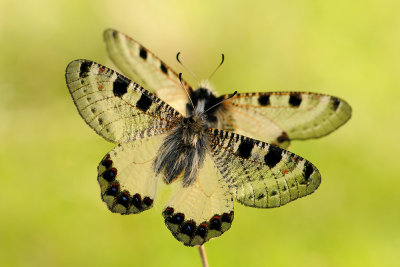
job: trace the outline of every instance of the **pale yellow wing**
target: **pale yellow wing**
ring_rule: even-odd
[[[186,104],[189,100],[179,80],[177,73],[161,60],[142,45],[130,37],[113,29],[109,29],[104,32],[104,38],[109,56],[120,70],[134,81],[155,94],[183,114],[186,112]],[[193,89],[183,80],[182,81],[190,93]]]
[[[75,104],[81,116],[89,126],[108,141],[121,143],[166,132],[175,125],[175,123],[183,118],[180,113],[160,99],[137,84],[118,73],[97,63],[87,60],[75,60],[68,65],[66,71],[66,82]]]
[[[116,213],[125,214],[138,213],[151,208],[156,194],[158,180],[152,168],[152,164],[161,143],[166,136],[162,134],[152,137],[148,137],[123,144],[118,145],[103,158],[98,167],[98,181],[100,186],[102,199],[111,211]]]
[[[230,191],[239,202],[248,206],[262,208],[271,208],[281,206],[289,202],[312,193],[317,189],[321,181],[321,177],[317,168],[307,160],[286,150],[280,148],[276,146],[226,131],[215,129],[209,129],[210,145],[210,149],[217,166],[229,187]]]
[[[167,227],[172,233],[176,239],[188,246],[198,246],[211,239],[219,236],[229,229],[233,220],[233,205],[232,196],[228,190],[226,183],[217,169],[210,155],[207,155],[204,162],[199,171],[197,181],[185,187],[180,183],[180,187],[169,202],[163,213]]]
[[[219,115],[222,119],[219,127],[223,129],[233,130],[238,133],[247,136],[280,146],[285,149],[289,144],[290,140],[298,140],[321,137],[326,135],[338,128],[350,119],[352,111],[350,105],[342,99],[333,96],[304,92],[267,92],[265,93],[245,93],[239,94],[224,102],[221,111]],[[227,94],[224,98],[228,98]]]

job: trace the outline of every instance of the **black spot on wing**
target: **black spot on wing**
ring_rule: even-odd
[[[130,204],[130,197],[128,192],[122,192],[117,198],[116,203],[121,205],[125,207],[125,208],[129,208]]]
[[[152,103],[152,101],[147,95],[143,94],[142,94],[139,100],[136,104],[136,107],[145,112],[149,109]]]
[[[331,98],[332,104],[332,106],[335,111],[338,109],[340,102],[340,100],[338,98],[334,97]]]
[[[93,62],[89,61],[84,61],[86,62],[82,62],[80,68],[79,76],[80,78],[84,78],[88,76],[88,74],[90,71],[90,69],[93,64]]]
[[[306,181],[308,181],[310,177],[314,170],[313,171],[313,167],[311,163],[307,161],[306,160],[305,166],[303,170],[303,174]]]
[[[266,196],[263,194],[261,194],[257,196],[257,200],[260,200]]]
[[[196,235],[199,236],[204,239],[205,238],[208,231],[208,228],[206,223],[201,223],[203,224],[199,225],[198,229],[197,227]]]
[[[113,29],[112,34],[112,35],[115,40],[118,36],[118,32],[114,30]]]
[[[160,69],[163,73],[168,74],[168,70],[166,66],[165,66],[163,62],[161,62]]]
[[[247,141],[242,141],[239,145],[238,150],[237,148],[236,154],[241,157],[247,159],[251,156],[251,152],[254,146],[254,143],[250,141],[246,140]]]
[[[147,59],[147,52],[142,46],[140,49],[139,56],[145,60]]]
[[[180,230],[180,232],[190,237],[192,237],[194,234],[196,230],[196,223],[192,220],[188,221],[187,221],[181,225]]]
[[[263,106],[271,105],[270,104],[270,95],[261,95],[258,99],[259,104]]]
[[[221,231],[222,222],[220,216],[216,215],[214,215],[210,220],[209,222],[210,230],[214,230]]]
[[[297,93],[294,93],[290,94],[289,100],[289,104],[294,107],[296,107],[300,106],[302,99],[301,94]]]
[[[118,97],[122,97],[127,91],[127,89],[130,83],[130,80],[125,77],[118,74],[117,75],[117,79],[114,81],[113,86],[113,94]]]
[[[268,167],[271,168],[275,167],[281,160],[282,158],[282,149],[279,148],[273,145],[270,145],[267,153],[264,157],[264,160]]]
[[[281,135],[277,138],[278,143],[282,143],[287,141],[291,141],[290,140],[286,132],[283,131]]]

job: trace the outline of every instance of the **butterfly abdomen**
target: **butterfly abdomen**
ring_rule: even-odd
[[[169,184],[171,183],[183,173],[183,185],[188,186],[196,180],[197,175],[197,171],[201,166],[205,156],[205,148],[207,143],[208,137],[206,133],[207,125],[204,115],[196,115],[184,119],[177,125],[165,139],[159,149],[158,155],[153,163],[153,167],[156,174],[163,173],[165,182]]]

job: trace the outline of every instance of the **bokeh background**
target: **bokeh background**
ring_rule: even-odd
[[[235,218],[232,228],[221,237],[206,244],[210,266],[398,266],[400,246],[399,154],[400,78],[400,2],[396,0],[374,0],[356,1],[338,0],[192,1],[112,1],[96,0],[82,1],[50,0],[22,1],[0,0],[0,266],[200,266],[198,250],[184,246],[175,240],[164,225],[161,214],[163,203],[140,215],[122,216],[110,213],[100,199],[96,168],[100,160],[113,146],[94,133],[79,116],[66,87],[64,77],[65,66],[74,59],[87,58],[114,67],[108,58],[102,38],[103,30],[111,27],[126,33],[143,44],[178,71],[182,71],[174,56],[181,50],[183,62],[200,77],[206,78],[219,62],[221,52],[225,53],[226,61],[211,81],[220,93],[257,91],[302,90],[324,93],[341,97],[352,105],[353,117],[344,127],[322,139],[292,143],[291,150],[310,160],[318,167],[323,177],[322,185],[314,194],[277,209],[265,210],[235,205]],[[185,77],[194,84],[188,73],[184,72]]]

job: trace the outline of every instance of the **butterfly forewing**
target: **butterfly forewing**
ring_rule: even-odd
[[[86,60],[77,60],[70,63],[66,70],[66,81],[72,97],[79,112],[88,125],[107,140],[120,143],[165,132],[173,126],[177,120],[183,118],[178,112],[161,100],[124,76],[112,70],[94,62]]]
[[[175,237],[177,239],[188,246],[200,245],[211,239],[219,236],[229,229],[233,220],[233,205],[232,196],[229,191],[226,183],[217,169],[210,155],[207,155],[203,164],[199,171],[197,179],[192,185],[188,186],[179,185],[179,188],[168,203],[166,208],[163,213],[166,225]]]
[[[336,97],[314,93],[300,92],[270,92],[266,93],[248,93],[238,94],[232,98],[224,102],[224,115],[225,119],[222,123],[224,128],[229,128],[228,125],[233,125],[235,132],[274,144],[284,148],[288,146],[290,140],[317,138],[328,134],[343,125],[351,116],[351,107],[343,100]]]
[[[153,161],[156,156],[157,151],[165,135],[161,134],[153,137],[149,137],[118,145],[103,158],[98,167],[98,181],[100,186],[102,199],[107,205],[109,209],[113,212],[124,214],[139,213],[152,207],[156,192],[158,180],[154,173],[152,166]]]
[[[231,192],[239,202],[245,205],[254,207],[265,208],[279,207],[289,202],[312,193],[318,188],[321,178],[319,171],[313,164],[301,157],[279,147],[226,131],[214,129],[209,129],[210,145],[211,152],[218,168],[228,185]]]
[[[104,38],[109,56],[117,66],[123,73],[148,90],[155,93],[159,97],[171,105],[184,115],[186,107],[185,106],[188,100],[187,96],[179,80],[178,74],[156,56],[143,46],[128,36],[113,29],[109,29],[104,32]],[[182,82],[189,91],[193,90],[183,79]]]

